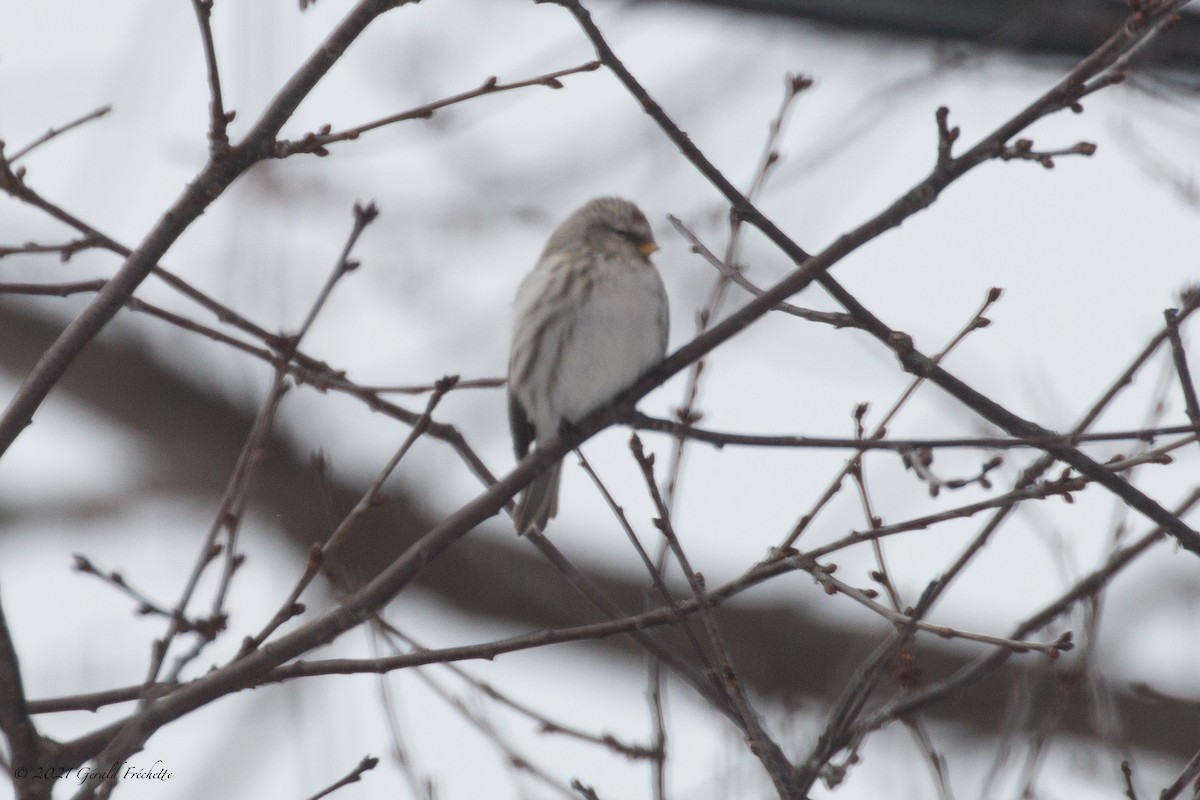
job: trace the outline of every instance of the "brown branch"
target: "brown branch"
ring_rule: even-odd
[[[840,490],[844,480],[861,461],[862,451],[848,460],[829,483],[826,489],[810,509],[793,527],[781,545],[784,549],[792,547],[798,539],[808,528],[819,513]],[[935,364],[945,358],[973,332],[983,327],[984,314],[1001,297],[1001,289],[991,288],[981,305],[967,322],[934,357]],[[886,433],[888,426],[924,382],[923,376],[916,376],[905,388],[880,419],[868,436],[856,437],[864,441],[879,441]]]
[[[1066,472],[1055,480],[1038,480],[1030,473],[1012,490],[1002,495],[944,511],[874,528],[861,532],[854,532],[843,538],[807,551],[811,557],[822,557],[851,545],[908,531],[927,529],[938,523],[953,519],[970,517],[984,510],[998,508],[1005,512],[1020,501],[1058,496],[1069,502],[1073,502],[1073,493],[1086,489],[1090,482],[1087,478]],[[1106,465],[1115,471],[1123,471],[1144,463],[1168,463],[1165,453],[1196,441],[1197,437],[1193,435],[1166,446],[1125,459],[1109,461]]]
[[[878,593],[875,589],[862,589],[851,586],[833,577],[833,568],[806,559],[799,562],[799,568],[809,573],[830,595],[839,594],[845,595],[869,610],[899,627],[912,625],[915,630],[925,631],[947,639],[960,639],[988,644],[1007,649],[1015,653],[1038,652],[1052,659],[1056,659],[1060,653],[1073,649],[1072,636],[1069,631],[1052,642],[1039,642],[961,630],[949,626],[933,624],[916,618],[912,615],[875,601]]]
[[[1200,434],[1200,407],[1194,383],[1192,379],[1185,351],[1179,329],[1179,317],[1177,309],[1166,309],[1164,313],[1166,324],[1166,332],[1171,345],[1172,354],[1185,404],[1185,411],[1196,432]],[[1194,290],[1199,294],[1200,290]]]
[[[378,758],[366,755],[351,772],[330,786],[309,797],[308,800],[319,800],[329,795],[343,787],[360,781],[363,774],[375,768],[378,764]]]
[[[2,607],[0,607],[0,731],[7,738],[10,760],[7,764],[20,800],[49,800],[52,781],[43,779],[36,773],[40,767],[58,766],[51,752],[54,748],[50,740],[41,737],[29,716],[18,657]]]
[[[798,95],[813,84],[810,78],[788,74],[786,79],[784,96],[777,113],[770,123],[757,168],[753,174],[748,196],[754,198],[759,194],[780,158],[778,146],[786,121]],[[743,221],[734,213],[730,213],[728,238],[723,259],[711,258],[720,263],[719,275],[712,286],[707,303],[699,310],[694,335],[699,335],[707,330],[713,318],[721,309],[731,281],[740,276],[742,269],[735,265],[740,249]],[[699,421],[702,415],[697,409],[701,379],[708,361],[702,358],[697,360],[688,371],[682,404],[673,414],[684,425]],[[687,440],[682,438],[676,438],[667,474],[665,494],[667,508],[674,508]],[[664,540],[659,555],[659,564],[664,563],[666,544]]]
[[[1022,639],[1062,615],[1076,603],[1093,596],[1126,567],[1156,543],[1162,540],[1168,532],[1164,526],[1158,526],[1133,543],[1112,553],[1103,566],[1091,572],[1076,582],[1068,591],[1017,626],[1008,638]],[[860,731],[874,730],[893,719],[903,717],[968,687],[1004,662],[1012,652],[1005,649],[997,649],[959,670],[949,678],[910,692],[879,709],[860,724]],[[1200,489],[1196,489],[1175,508],[1174,512],[1178,517],[1187,514],[1200,500]]]
[[[235,112],[225,110],[222,95],[220,76],[216,55],[211,23],[213,0],[191,0],[198,24],[204,53],[210,93],[210,124],[209,128],[210,156],[213,161],[219,161],[227,156],[230,145],[227,129],[228,124],[234,120]]]
[[[1188,762],[1179,775],[1159,796],[1159,800],[1173,800],[1178,797],[1191,786],[1194,791],[1196,782],[1200,777],[1200,750]]]
[[[85,236],[62,244],[49,245],[32,242],[27,242],[21,245],[9,246],[0,246],[0,258],[18,254],[58,254],[63,263],[69,261],[72,256],[81,251],[98,247],[100,243],[89,237]]]
[[[275,667],[350,629],[408,585],[412,578],[430,561],[483,520],[496,513],[537,474],[566,453],[567,445],[557,436],[489,490],[446,519],[378,577],[336,609],[274,642],[272,646],[197,680],[169,696],[153,703],[137,724],[147,732],[219,696],[246,686]],[[807,284],[818,272],[827,268],[843,253],[835,250],[817,257],[795,275],[665,361],[662,366],[608,406],[587,417],[578,427],[585,437],[629,413],[632,403],[656,384],[739,331],[780,300]],[[841,245],[843,252],[854,248]]]
[[[571,12],[596,49],[600,61],[613,72],[687,158],[730,201],[734,212],[761,231],[797,264],[797,270],[710,331],[722,340],[735,334],[777,302],[817,281],[872,335],[894,349],[905,371],[931,380],[980,415],[1016,436],[1044,436],[1052,433],[1016,415],[936,365],[934,361],[917,350],[906,335],[888,327],[826,273],[835,262],[934,203],[944,188],[980,164],[999,157],[1007,143],[1037,119],[1076,105],[1087,81],[1109,69],[1122,54],[1159,30],[1186,0],[1158,3],[1154,7],[1135,12],[1130,21],[1046,93],[1004,123],[962,155],[935,165],[933,172],[885,210],[842,237],[821,253],[810,255],[745,198],[674,123],[619,60],[579,0],[541,0],[562,6]],[[1183,547],[1200,556],[1200,535],[1144,493],[1073,447],[1047,447],[1049,453],[1100,483],[1127,504],[1155,522],[1166,527]],[[637,389],[658,383],[665,368],[673,375],[677,358],[686,355],[688,364],[701,356],[708,336],[701,336],[670,357],[636,384]]]
[[[410,120],[431,118],[437,110],[476,98],[532,86],[543,86],[555,89],[563,88],[560,78],[574,74],[593,71],[600,67],[599,62],[593,61],[581,65],[552,72],[532,78],[508,83],[500,83],[495,76],[488,77],[479,87],[393,115],[338,132],[331,132],[331,126],[327,125],[315,132],[310,132],[297,141],[280,140],[276,143],[273,158],[283,158],[302,153],[308,153],[320,156],[328,155],[327,145],[339,142],[356,140],[364,133],[388,125]]]
[[[182,233],[237,178],[258,161],[272,154],[277,133],[302,101],[351,44],[378,16],[411,0],[360,0],[276,95],[242,142],[230,148],[227,158],[209,162],[168,209],[118,271],[81,314],[58,337],[19,388],[0,417],[0,456],[32,421],[33,415],[74,359],[108,323]],[[23,176],[13,173],[10,163],[0,155],[0,188],[20,198],[24,187]],[[92,797],[98,786],[85,787],[84,797]]]
[[[96,567],[92,560],[76,552],[73,556],[73,569],[78,572],[96,577],[125,595],[136,603],[135,613],[139,615],[155,615],[177,620],[183,631],[200,630],[205,626],[200,622],[196,622],[180,617],[132,586],[122,574],[116,571],[105,572]]]
[[[1126,796],[1129,800],[1138,800],[1137,794],[1133,786],[1132,773],[1132,769],[1128,761],[1123,761],[1121,765],[1121,771],[1125,782]]]
[[[357,391],[379,394],[406,394],[411,395],[424,394],[438,390],[439,383],[433,383],[410,385],[356,385]],[[480,389],[503,388],[507,382],[507,377],[495,378],[457,379],[452,390],[467,389]]]
[[[454,378],[444,378],[442,386],[431,395],[421,419],[411,429],[402,444],[357,503],[343,519],[322,545],[313,545],[310,550],[305,570],[277,612],[257,634],[244,640],[237,657],[241,658],[259,647],[283,624],[304,611],[305,607],[298,602],[305,589],[327,563],[329,558],[346,540],[358,519],[370,509],[378,505],[380,501],[380,490],[412,446],[428,429],[434,411],[444,395],[454,384]],[[334,583],[344,583],[337,575]]]
[[[764,291],[746,278],[742,270],[734,268],[718,257],[701,241],[697,235],[676,216],[668,214],[668,219],[680,234],[690,243],[692,251],[716,268],[728,279],[754,296],[760,296]],[[773,309],[807,320],[831,325],[836,328],[859,327],[858,323],[850,315],[839,312],[823,312],[797,306],[781,300]]]
[[[237,552],[237,537],[247,505],[253,480],[263,463],[266,444],[280,403],[290,386],[286,379],[286,371],[281,365],[274,373],[271,388],[236,464],[218,513],[199,555],[166,635],[154,645],[145,693],[135,714],[118,729],[107,743],[99,758],[120,761],[139,748],[153,731],[141,725],[141,720],[155,695],[153,690],[171,643],[182,630],[180,622],[202,574],[213,559],[223,552],[225,557],[206,626],[189,651],[179,656],[166,679],[167,684],[176,682],[184,666],[192,661],[226,626],[225,602],[235,574],[244,562],[244,556]],[[349,260],[349,254],[363,231],[379,215],[376,206],[354,205],[354,224],[330,276],[318,294],[297,333],[287,338],[282,360],[288,361],[322,309],[336,284],[359,265]],[[80,789],[83,797],[111,792],[117,778],[111,777],[96,787]],[[223,548],[216,542],[222,530],[228,538]],[[293,600],[285,606],[289,614],[298,606]]]
[[[476,677],[449,661],[441,661],[440,665],[482,694],[535,723],[540,733],[561,735],[609,749],[622,756],[633,760],[654,759],[659,754],[652,748],[622,742],[611,734],[595,734],[551,718],[514,699],[491,684]],[[398,637],[416,651],[428,650],[381,618],[377,618],[376,623],[381,626],[389,633]]]
[[[1091,156],[1097,151],[1097,145],[1089,142],[1080,142],[1073,146],[1055,150],[1034,150],[1034,141],[1024,138],[1020,138],[1012,145],[1006,145],[1001,148],[998,158],[1005,161],[1014,160],[1028,160],[1037,162],[1047,169],[1052,169],[1055,165],[1054,158],[1059,156],[1074,155]]]
[[[704,666],[704,676],[710,679],[708,683],[722,703],[723,710],[733,715],[737,710],[728,704],[728,696],[722,694],[723,687],[716,678],[717,671],[708,652],[703,646],[666,584],[660,566],[655,563],[639,540],[626,515],[578,447],[575,452],[582,468],[600,492],[650,576],[653,586],[665,605],[671,608],[690,645]]]
[[[766,731],[753,708],[736,672],[711,606],[707,601],[702,576],[693,570],[672,527],[669,510],[658,489],[653,470],[653,457],[646,455],[640,440],[635,433],[630,441],[631,452],[639,466],[658,515],[655,522],[678,562],[692,591],[693,598],[716,662],[713,682],[722,694],[731,711],[730,716],[746,736],[748,748],[759,760],[782,798],[804,797],[794,783],[794,768],[778,745]]]
[[[729,445],[738,446],[825,449],[846,449],[862,451],[885,450],[902,454],[923,449],[947,449],[970,448],[1003,450],[1021,448],[1045,449],[1050,446],[1107,442],[1152,442],[1160,436],[1187,434],[1196,430],[1190,425],[1184,425],[1078,434],[1057,434],[1035,437],[971,437],[916,439],[822,437],[795,435],[745,434],[705,429],[635,412],[630,421],[632,428],[663,433],[675,437],[683,437],[710,444],[719,449]]]
[[[145,312],[188,330],[199,333],[215,341],[227,344],[277,367],[282,363],[278,354],[289,347],[286,338],[270,332],[192,286],[166,269],[156,265],[150,272],[182,294],[213,313],[218,319],[258,338],[274,350],[274,354],[134,298],[124,301],[126,307]],[[411,426],[417,423],[420,414],[383,399],[374,388],[358,386],[346,380],[345,374],[293,347],[292,357],[296,363],[288,366],[288,371],[297,381],[311,385],[320,390],[331,388],[345,393],[367,404],[370,408]],[[130,256],[132,251],[40,195],[22,183],[18,199],[34,206],[98,242],[100,246],[124,257]],[[435,422],[430,425],[428,436],[448,443],[472,471],[485,485],[494,481],[494,477],[454,426]],[[108,282],[99,278],[95,281],[54,284],[1,284],[9,293],[58,295],[63,296],[82,291],[99,292]],[[0,179],[4,164],[0,156]]]
[[[24,147],[19,149],[7,158],[9,165],[14,163],[35,149],[60,135],[91,121],[107,115],[112,109],[110,105],[105,105],[57,128],[52,127],[47,132]]]

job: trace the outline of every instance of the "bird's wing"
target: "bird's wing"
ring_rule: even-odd
[[[521,404],[511,390],[508,394],[509,408],[509,418],[516,458],[519,460],[524,457],[535,436],[534,428]]]

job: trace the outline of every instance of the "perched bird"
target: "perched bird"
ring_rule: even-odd
[[[533,442],[544,443],[565,423],[577,422],[632,383],[664,356],[668,334],[668,306],[663,281],[648,257],[658,249],[646,217],[635,205],[623,199],[607,197],[591,200],[568,217],[552,233],[536,265],[518,288],[508,376],[509,417],[517,459],[523,458]],[[561,461],[534,480],[521,497],[513,518],[518,532],[523,535],[534,526],[541,531],[556,513]]]

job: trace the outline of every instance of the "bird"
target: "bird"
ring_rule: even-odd
[[[614,197],[599,197],[588,202],[564,219],[552,233],[535,265],[521,283],[516,294],[507,385],[510,424],[517,461],[523,458],[534,443],[542,445],[562,428],[577,422],[634,382],[665,356],[669,327],[668,301],[662,278],[649,256],[659,249],[645,214],[631,201]],[[562,460],[538,476],[524,491],[512,518],[520,536],[534,528],[543,532],[549,519],[556,515]]]

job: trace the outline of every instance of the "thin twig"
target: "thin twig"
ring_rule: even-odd
[[[721,691],[732,712],[731,718],[740,726],[748,741],[750,750],[760,761],[783,798],[798,797],[793,777],[794,769],[779,746],[766,731],[753,708],[735,671],[711,606],[707,602],[702,576],[693,570],[673,529],[668,508],[658,489],[653,470],[654,458],[646,454],[639,438],[634,433],[630,441],[630,449],[639,466],[658,515],[655,522],[679,564],[691,589],[707,639],[716,661],[713,681]]]
[[[841,594],[846,596],[899,627],[912,626],[914,630],[926,631],[947,639],[955,638],[997,646],[1017,653],[1038,652],[1054,660],[1062,652],[1073,649],[1073,636],[1068,632],[1061,635],[1054,641],[1044,643],[1010,637],[1002,637],[961,630],[949,626],[937,625],[916,618],[913,614],[893,609],[876,601],[877,590],[855,588],[834,577],[832,568],[820,565],[808,558],[798,563],[801,569],[809,573],[830,595]]]
[[[210,155],[213,160],[220,160],[227,157],[230,145],[227,129],[228,124],[234,119],[234,111],[225,112],[222,94],[220,76],[216,55],[211,23],[213,0],[191,0],[198,24],[204,53],[210,93],[210,124],[209,129]]]
[[[373,201],[364,205],[356,201],[353,207],[354,223],[340,256],[334,268],[310,309],[306,318],[294,336],[290,337],[289,349],[294,349],[308,332],[317,316],[324,307],[333,289],[340,280],[359,266],[359,262],[350,260],[349,256],[362,233],[379,215],[379,210]]]
[[[96,337],[155,267],[170,246],[243,173],[272,152],[276,136],[293,112],[346,50],[377,17],[412,0],[359,0],[271,101],[242,142],[231,148],[227,157],[218,161],[210,160],[188,184],[178,199],[167,209],[109,282],[51,345],[10,400],[0,419],[0,455],[8,450],[78,354]],[[0,152],[0,189],[21,200],[25,197],[24,175],[13,172],[9,161]],[[90,781],[80,790],[79,799],[94,797],[101,787]]]
[[[568,581],[575,588],[611,621],[617,621],[626,616],[595,584],[592,580],[572,563],[540,531],[535,530],[525,533],[525,538],[533,544]],[[728,714],[730,710],[722,701],[722,695],[714,689],[706,677],[690,666],[660,642],[650,636],[639,626],[621,632],[627,632],[648,652],[671,669],[716,708]],[[668,618],[673,621],[677,619],[673,609],[667,608],[665,612]]]
[[[445,378],[445,388],[435,391],[430,397],[421,419],[412,427],[401,445],[352,509],[347,514],[323,544],[311,546],[304,571],[278,610],[256,635],[245,638],[237,657],[242,658],[262,645],[281,625],[305,611],[305,607],[298,602],[301,595],[328,562],[330,555],[343,545],[354,526],[362,515],[379,504],[381,488],[417,440],[427,431],[434,411],[444,395],[454,384],[453,378]]]
[[[657,592],[664,603],[672,609],[689,643],[704,666],[705,674],[709,677],[713,689],[720,693],[724,687],[715,678],[717,671],[708,652],[702,644],[675,600],[666,584],[659,567],[645,550],[628,520],[626,515],[580,450],[576,448],[575,452],[580,461],[580,465],[596,486],[628,538],[646,569]]]
[[[1021,623],[1009,634],[1009,638],[1016,640],[1022,639],[1060,616],[1078,602],[1092,596],[1126,567],[1163,538],[1168,533],[1164,526],[1157,526],[1131,544],[1113,552],[1102,566],[1082,577],[1067,591]],[[863,732],[876,729],[891,720],[905,716],[940,700],[950,694],[960,692],[1005,661],[1013,651],[999,647],[959,670],[947,679],[914,690],[886,705],[861,722],[858,728]],[[1186,515],[1200,500],[1200,488],[1196,488],[1172,512],[1177,516]]]
[[[391,683],[386,674],[377,675],[376,683],[380,696],[381,711],[391,740],[393,758],[409,786],[413,800],[435,800],[435,783],[429,775],[422,775],[406,743]],[[369,639],[373,656],[377,658],[381,657],[381,649],[385,643],[379,631],[373,630],[373,635]],[[373,622],[376,626],[383,620],[377,615]]]
[[[1173,358],[1185,403],[1185,411],[1195,430],[1200,434],[1200,401],[1198,401],[1195,385],[1192,379],[1179,328],[1178,310],[1174,309],[1168,309],[1163,312],[1166,320],[1166,330],[1171,346]]]
[[[791,548],[820,512],[837,493],[845,480],[861,461],[861,450],[856,456],[848,460],[830,482],[820,497],[793,527],[781,545],[781,549]],[[987,310],[1000,299],[1002,292],[997,288],[991,288],[980,307],[933,359],[936,364],[947,356],[972,332],[986,326],[981,324]],[[887,431],[887,427],[923,383],[925,378],[919,374],[913,379],[876,424],[870,434],[856,438],[860,443],[880,441]]]
[[[286,371],[281,366],[276,368],[270,389],[232,474],[219,510],[178,604],[166,635],[155,643],[145,684],[147,689],[139,704],[138,710],[109,741],[101,755],[118,761],[139,748],[149,733],[141,724],[156,696],[152,688],[158,677],[171,643],[182,630],[180,620],[186,619],[186,609],[202,575],[211,561],[223,553],[224,562],[211,603],[207,626],[195,640],[190,650],[178,656],[166,680],[167,684],[177,682],[181,673],[226,626],[225,604],[234,576],[244,562],[244,555],[237,551],[237,537],[249,498],[253,479],[263,463],[266,447],[278,408],[290,385],[286,379]],[[289,338],[282,354],[285,363],[289,360],[318,313],[323,307],[337,281],[353,269],[347,259],[350,250],[363,230],[378,215],[374,205],[362,209],[357,203],[354,208],[355,223],[329,280],[318,295],[299,332]],[[115,778],[108,778],[95,790],[108,794],[115,785]],[[227,539],[223,549],[216,542],[222,531]]]
[[[1200,752],[1197,752],[1187,763],[1175,781],[1165,788],[1160,795],[1159,800],[1173,800],[1178,797],[1190,786],[1194,789],[1196,781],[1200,778]]]
[[[94,576],[113,587],[136,603],[135,613],[139,615],[157,615],[174,620],[174,612],[168,610],[161,604],[156,602],[130,584],[122,574],[116,571],[101,571],[89,558],[75,552],[73,569],[78,572]],[[177,620],[183,631],[202,631],[207,626],[205,621],[193,621],[185,618]]]
[[[1133,785],[1132,774],[1132,769],[1128,761],[1121,762],[1121,770],[1125,783],[1125,792],[1128,800],[1138,800],[1137,794]]]
[[[654,758],[657,754],[653,748],[625,743],[610,734],[594,734],[571,725],[553,719],[516,700],[451,662],[438,662],[446,669],[480,693],[535,723],[541,733],[562,735],[609,749],[619,755],[636,760]],[[389,634],[400,639],[415,652],[428,652],[428,649],[381,617],[377,617],[374,623],[382,628]]]
[[[893,609],[898,612],[902,609],[902,602],[887,565],[882,543],[878,535],[870,539],[876,568],[871,574],[872,578],[884,587]],[[869,529],[875,531],[882,527],[882,518],[875,513],[867,486],[861,457],[850,460],[851,466],[849,473],[858,491],[859,500]],[[865,430],[863,421],[868,409],[867,403],[861,403],[855,408],[854,419],[856,439],[864,439]]]
[[[424,394],[437,390],[439,384],[433,383],[410,385],[375,385],[353,384],[346,382],[346,386],[352,386],[359,392],[379,394],[398,394],[415,395]],[[470,389],[480,389],[503,388],[507,382],[507,377],[491,378],[460,379],[454,384],[453,390]],[[329,383],[336,384],[336,380]]]
[[[566,798],[571,798],[570,788],[548,772],[514,748],[494,725],[477,710],[468,707],[461,698],[450,692],[439,680],[435,680],[427,671],[418,669],[414,675],[464,720],[473,727],[503,755],[505,764],[517,771],[527,774]],[[390,640],[395,629],[390,626],[380,625],[381,621],[377,616],[374,621],[386,640]],[[389,641],[395,651],[399,652],[399,647]]]
[[[909,718],[901,721],[910,732],[917,746],[928,762],[939,800],[954,800],[950,787],[948,768],[945,757],[937,752],[927,732],[919,720]]]
[[[735,269],[716,256],[683,221],[673,215],[668,215],[668,219],[676,229],[689,243],[693,252],[699,255],[706,261],[720,271],[723,276],[754,296],[760,296],[765,291],[746,278],[743,270]],[[806,320],[830,325],[836,328],[856,328],[861,326],[850,315],[842,312],[823,312],[797,306],[781,300],[772,310],[780,311]]]
[[[66,263],[73,255],[84,250],[100,247],[100,243],[88,236],[86,236],[61,244],[41,244],[34,242],[27,242],[21,245],[7,246],[0,246],[0,258],[20,254],[57,254],[62,262]]]
[[[329,795],[343,787],[360,781],[363,774],[375,768],[378,763],[378,758],[370,756],[365,756],[355,768],[344,777],[326,788],[311,796],[306,800],[319,800]]]
[[[1038,119],[1077,105],[1087,81],[1110,70],[1123,54],[1160,30],[1187,0],[1164,1],[1135,12],[1128,22],[1057,84],[958,157],[936,164],[928,176],[880,213],[814,256],[809,254],[760,211],[704,155],[691,139],[675,124],[616,55],[579,0],[543,0],[567,8],[594,46],[598,56],[686,157],[729,200],[734,212],[756,227],[791,258],[797,269],[767,292],[741,308],[710,332],[718,340],[729,337],[778,302],[817,281],[873,336],[893,349],[905,371],[932,381],[980,415],[1014,435],[1045,435],[1048,431],[1016,415],[944,370],[912,345],[911,338],[883,323],[827,273],[835,262],[934,203],[947,186],[981,164],[999,157],[1007,143]],[[1149,519],[1166,527],[1185,549],[1200,555],[1200,534],[1167,512],[1159,503],[1073,447],[1050,448],[1054,456],[1093,478]],[[629,394],[640,397],[649,386],[661,382],[661,372],[677,372],[676,358],[688,364],[707,351],[699,346],[706,334],[671,356],[636,383]]]
[[[45,133],[24,147],[19,149],[7,158],[8,164],[13,164],[38,147],[67,132],[93,120],[101,118],[113,110],[111,105],[105,105],[59,127],[52,127]]]
[[[1069,503],[1074,501],[1073,494],[1083,490],[1089,485],[1091,479],[1068,472],[1053,480],[1039,480],[1029,476],[1010,492],[989,499],[860,532],[856,531],[838,540],[809,550],[807,554],[817,559],[851,545],[908,531],[927,529],[938,523],[953,519],[969,517],[992,508],[1007,509],[1022,501],[1033,499],[1039,500],[1057,496]],[[1115,471],[1123,471],[1145,463],[1165,463],[1166,453],[1197,441],[1197,436],[1188,436],[1169,445],[1127,459],[1110,461],[1107,465]]]
[[[778,146],[787,118],[797,96],[812,85],[811,79],[789,74],[785,82],[785,91],[779,110],[769,125],[768,132],[747,196],[753,198],[757,197],[780,158]],[[720,311],[732,277],[740,274],[741,269],[735,265],[739,252],[743,226],[741,218],[731,210],[728,216],[729,231],[724,258],[720,260],[723,268],[711,288],[708,301],[698,313],[695,335],[700,335],[708,328],[712,319]],[[701,378],[708,362],[704,357],[696,361],[688,372],[682,405],[676,410],[675,415],[681,423],[692,424],[702,417],[697,410]],[[667,507],[674,509],[687,440],[677,437],[667,472],[665,495]],[[666,546],[665,540],[658,562],[662,564]]]
[[[301,153],[309,153],[321,156],[328,155],[327,145],[339,142],[355,140],[365,133],[375,129],[402,121],[431,118],[437,110],[479,97],[532,86],[543,86],[555,89],[563,88],[561,78],[570,75],[593,71],[600,67],[599,62],[592,61],[573,67],[559,70],[531,78],[502,84],[495,76],[488,77],[479,87],[426,104],[409,110],[338,132],[332,132],[331,126],[326,126],[295,141],[276,141],[273,157],[284,158]]]
[[[2,606],[0,606],[0,730],[7,741],[9,760],[6,766],[20,798],[49,798],[49,781],[44,781],[39,769],[49,764],[57,765],[54,741],[40,735],[33,723],[26,703],[24,683],[15,645]]]
[[[666,764],[668,756],[668,741],[666,717],[663,699],[665,688],[661,664],[651,659],[648,672],[648,697],[653,735],[653,749],[655,754],[651,764],[651,780],[653,800],[667,800],[667,775]]]

